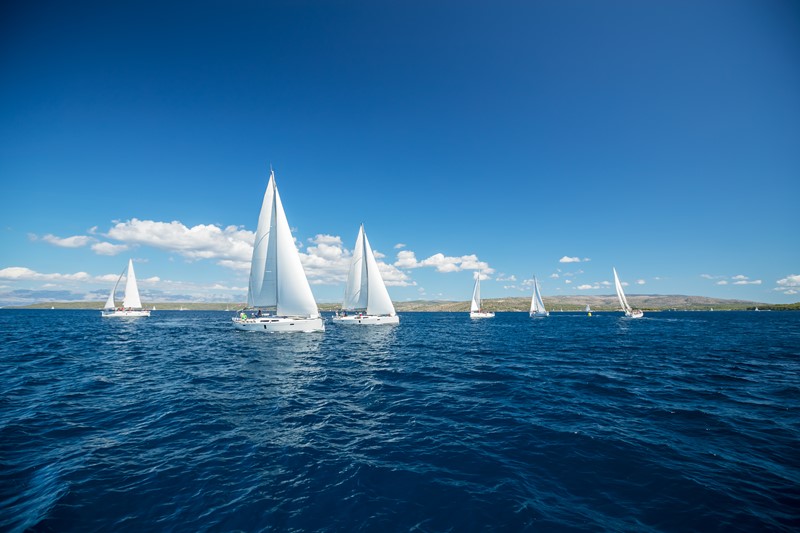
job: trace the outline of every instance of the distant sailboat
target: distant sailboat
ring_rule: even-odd
[[[232,319],[235,329],[250,331],[281,332],[296,331],[303,332],[324,331],[324,325],[303,268],[276,185],[273,171],[270,176],[261,207],[251,263],[247,307],[259,310],[250,317],[243,310],[240,315]],[[261,314],[264,309],[274,309],[274,314]]]
[[[112,290],[102,311],[100,316],[107,317],[150,317],[150,310],[143,310],[141,302],[132,261],[129,258],[129,263],[126,269],[120,275]],[[126,272],[127,271],[125,294],[122,307],[117,308],[114,301],[115,293],[119,283]]]
[[[636,310],[632,309],[628,303],[623,290],[615,268],[612,267],[614,275],[616,291],[619,301],[623,311],[625,312],[625,316],[631,318],[642,318],[644,314],[641,310]]]
[[[530,311],[529,313],[530,317],[545,317],[549,316],[549,312],[545,309],[539,289],[537,280],[535,274],[533,279],[534,283],[534,291],[532,297]]]
[[[483,311],[481,306],[480,283],[481,273],[479,272],[476,278],[471,302],[470,313],[470,318],[491,318],[495,316],[495,313]]]
[[[380,324],[398,324],[399,320],[381,275],[375,258],[362,224],[359,230],[350,266],[341,313],[337,313],[333,318],[334,322],[345,324],[375,325]]]
[[[587,304],[585,310],[586,314],[591,317],[592,315],[591,309],[589,304]]]

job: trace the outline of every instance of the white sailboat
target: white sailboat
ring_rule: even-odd
[[[549,316],[549,312],[545,309],[539,289],[537,280],[534,274],[534,291],[532,297],[530,311],[529,313],[530,317],[545,317]]]
[[[589,304],[587,304],[585,310],[585,311],[590,318],[592,315],[591,309]]]
[[[300,260],[275,182],[274,172],[272,170],[260,211],[251,264],[247,308],[256,310],[250,316],[243,310],[238,317],[231,318],[237,330],[275,332],[299,331],[303,332],[324,331],[324,325]],[[265,310],[274,310],[272,314],[264,313]]]
[[[624,312],[626,317],[633,318],[642,318],[644,314],[641,310],[636,309],[632,309],[628,303],[624,293],[616,271],[614,267],[612,267],[614,275],[616,291],[621,307]]]
[[[481,274],[480,271],[476,277],[471,303],[470,312],[470,318],[491,318],[495,316],[495,313],[483,311],[481,306],[480,285]]]
[[[143,309],[141,302],[132,261],[130,258],[127,268],[121,273],[114,286],[101,313],[102,317],[149,317],[151,311]],[[114,298],[119,283],[127,271],[125,292],[122,307],[116,308]]]
[[[373,325],[380,324],[398,324],[399,320],[381,275],[375,258],[362,224],[359,230],[350,266],[341,313],[337,313],[333,318],[334,322],[345,324]]]

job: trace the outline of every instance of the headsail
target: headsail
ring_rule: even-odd
[[[123,270],[116,282],[105,304],[104,309],[115,309],[115,294],[120,281],[125,273],[125,270]]]
[[[365,237],[362,225],[359,230],[348,274],[343,305],[343,309],[349,311],[360,309],[364,310],[368,307],[369,287],[369,281],[368,264],[365,258],[365,248],[364,243]]]

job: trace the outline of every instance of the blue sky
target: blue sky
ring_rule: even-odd
[[[271,164],[318,302],[341,300],[348,254],[362,221],[381,260],[393,299],[469,299],[475,269],[484,268],[483,297],[530,295],[530,278],[536,272],[544,294],[610,294],[613,265],[632,293],[683,294],[777,302],[800,301],[800,251],[796,213],[800,189],[800,6],[793,2],[574,1],[526,2],[80,2],[5,2],[0,17],[0,305],[42,299],[102,299],[130,256],[135,260],[144,300],[244,300],[251,241]]]

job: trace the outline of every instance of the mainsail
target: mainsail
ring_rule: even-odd
[[[133,266],[132,259],[129,259],[125,292],[123,303],[123,307],[127,309],[140,309],[142,306],[138,289],[137,283]]]

